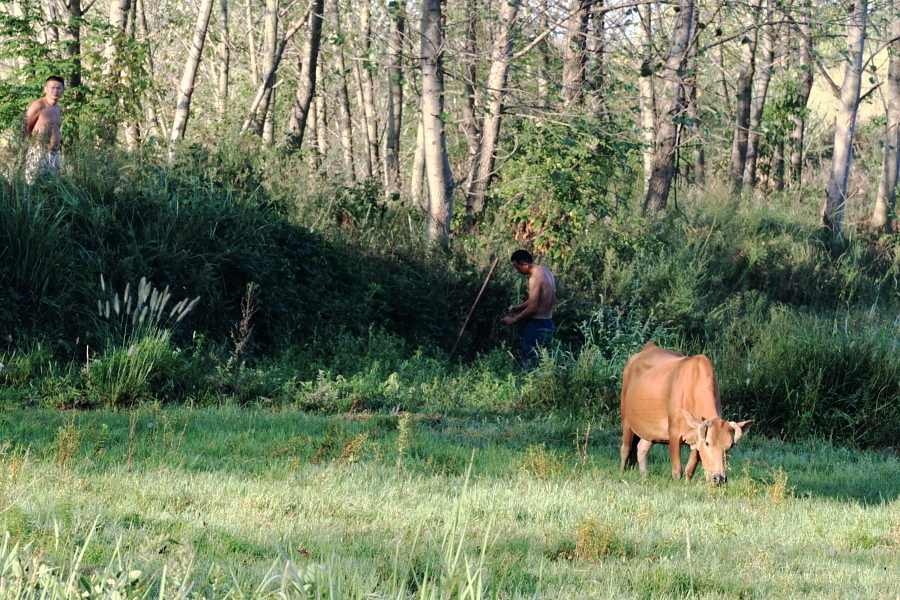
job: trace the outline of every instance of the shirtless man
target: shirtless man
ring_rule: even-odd
[[[529,277],[529,288],[528,299],[522,304],[510,306],[508,312],[518,312],[518,315],[504,317],[501,322],[508,325],[525,320],[525,326],[521,340],[524,367],[528,370],[534,368],[537,356],[536,347],[553,339],[554,329],[552,318],[552,310],[556,295],[555,280],[550,269],[535,263],[530,253],[524,250],[516,250],[511,257],[513,267],[520,273]]]
[[[51,76],[46,81],[44,89],[45,96],[31,104],[25,115],[24,133],[31,143],[26,154],[25,176],[28,185],[33,185],[41,173],[48,172],[58,176],[60,169],[59,151],[60,147],[61,110],[59,100],[64,91],[64,83],[61,77]]]

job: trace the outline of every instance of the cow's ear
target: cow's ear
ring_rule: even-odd
[[[740,422],[729,422],[734,431],[734,443],[737,443],[742,436],[743,430],[753,422],[753,420],[748,420]]]
[[[682,435],[683,441],[689,445],[692,450],[696,450],[699,445],[701,437],[699,433],[700,428],[703,424],[703,421],[688,411],[683,409],[682,411],[686,422]]]

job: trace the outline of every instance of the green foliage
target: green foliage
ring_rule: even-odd
[[[537,255],[559,259],[569,255],[577,237],[612,210],[628,180],[629,174],[621,165],[627,163],[633,148],[619,143],[613,135],[604,133],[585,123],[577,122],[570,125],[561,125],[551,122],[536,122],[522,119],[516,123],[519,150],[505,162],[494,187],[500,216],[511,229],[517,243],[534,250]]]
[[[758,420],[762,429],[768,433],[795,440],[813,436],[860,446],[879,447],[893,444],[900,432],[900,367],[896,358],[897,339],[893,332],[896,325],[876,312],[836,314],[831,318],[780,308],[772,310],[770,318],[755,326],[757,339],[747,352],[743,372],[738,370],[734,360],[729,362],[731,369],[722,372],[722,394],[730,412]]]

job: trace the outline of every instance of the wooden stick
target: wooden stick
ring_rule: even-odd
[[[480,290],[459,333],[457,340],[450,354],[451,359],[455,353],[463,335],[465,330],[469,323],[476,307],[479,302],[494,271],[500,259],[498,257],[492,265]]]

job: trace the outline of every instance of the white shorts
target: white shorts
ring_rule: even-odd
[[[61,169],[60,157],[58,152],[35,146],[30,146],[26,154],[25,163],[25,177],[27,185],[33,185],[41,174],[48,173],[58,176]]]

